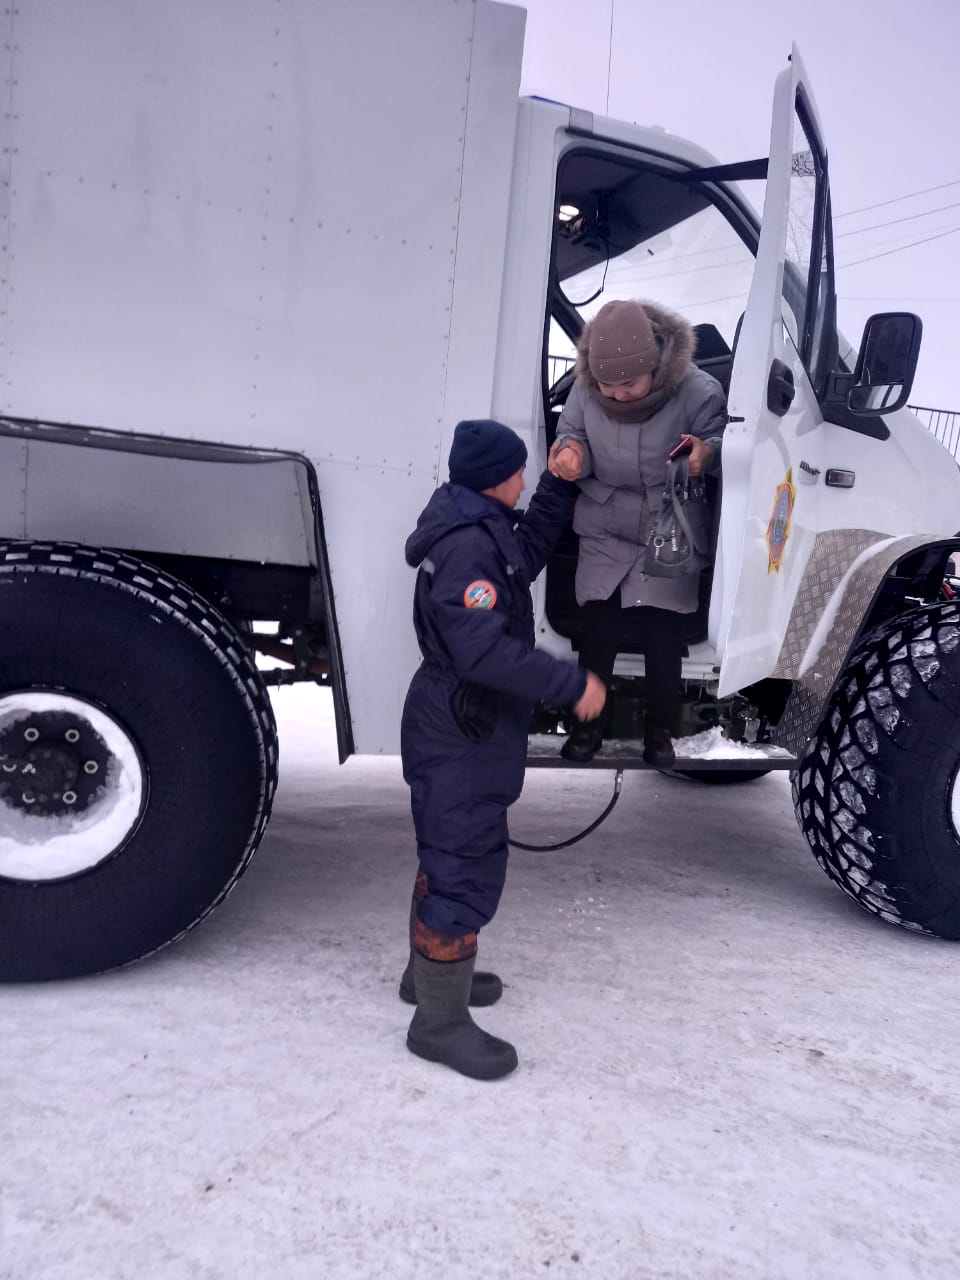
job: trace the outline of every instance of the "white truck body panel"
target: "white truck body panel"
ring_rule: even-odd
[[[205,5],[24,0],[14,22],[10,177],[4,184],[3,407],[8,414],[140,433],[293,451],[309,458],[317,471],[356,749],[395,751],[404,679],[416,662],[403,542],[442,471],[453,423],[490,413],[524,22],[523,11],[499,4],[430,0],[393,5],[361,0],[348,6],[300,0],[213,0]],[[44,448],[4,439],[2,496],[21,510],[6,536],[112,540],[124,521],[123,506],[145,496],[127,491],[122,455],[72,450],[77,477],[68,511],[50,494]],[[236,486],[234,524],[205,531],[203,493],[218,480],[207,464],[193,463],[195,480],[185,485],[181,528],[196,553],[260,560],[280,550],[291,564],[313,561],[312,532],[281,527],[250,531],[243,486]],[[65,112],[84,126],[64,132]]]

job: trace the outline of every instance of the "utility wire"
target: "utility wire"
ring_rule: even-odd
[[[958,225],[930,236],[910,242],[901,246],[846,263],[841,264],[842,269],[898,253],[910,248],[960,232],[960,225]]]
[[[928,188],[918,190],[893,198],[834,215],[834,219],[846,217],[874,209],[883,207],[909,199],[916,196],[938,191],[960,184],[960,178]]]
[[[891,229],[885,236],[866,242],[846,244],[838,243],[836,247],[838,262],[842,255],[875,253],[890,248],[898,248],[915,240],[919,231],[928,236],[937,234],[944,231],[949,231],[955,223],[958,216],[955,212],[952,219],[937,226],[929,226],[922,228],[899,228],[895,230]]]
[[[926,303],[951,303],[960,302],[960,295],[948,296],[896,295],[852,295],[844,293],[842,301],[866,301]]]
[[[960,207],[960,202],[954,202],[947,205],[905,216],[854,230],[838,233],[834,239],[838,239],[861,234],[870,231],[914,220],[948,210]]]

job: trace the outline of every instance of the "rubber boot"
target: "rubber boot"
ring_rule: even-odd
[[[502,996],[503,988],[501,979],[494,973],[480,971],[473,974],[469,1000],[469,1004],[474,1007],[484,1007],[494,1004]],[[413,1005],[417,1003],[414,973],[414,956],[413,933],[416,917],[416,898],[411,904],[409,931],[410,953],[407,965],[400,980],[399,995],[404,1002]]]
[[[433,961],[415,951],[413,960],[414,980],[419,1001],[407,1034],[407,1047],[415,1054],[429,1061],[441,1063],[470,1078],[481,1080],[499,1079],[512,1071],[519,1065],[516,1050],[507,1042],[485,1032],[474,1023],[467,1010],[476,956],[450,962]]]

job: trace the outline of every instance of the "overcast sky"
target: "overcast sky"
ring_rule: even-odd
[[[811,80],[828,147],[835,220],[840,327],[856,346],[867,315],[880,310],[913,310],[924,318],[924,337],[912,402],[960,411],[960,12],[960,0],[757,0],[667,0],[613,0],[613,36],[611,57],[611,0],[520,0],[528,14],[522,92],[553,97],[590,110],[645,125],[659,125],[699,143],[725,162],[767,154],[773,84],[796,40]],[[950,229],[954,233],[857,265],[844,265]],[[949,182],[951,186],[846,217],[836,216]],[[859,233],[861,229],[931,210],[939,211]]]

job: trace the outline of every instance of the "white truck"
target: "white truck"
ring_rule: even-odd
[[[715,572],[706,576],[684,666],[686,733],[717,726],[734,745],[725,759],[677,759],[689,775],[722,781],[789,764],[800,824],[821,866],[866,909],[911,928],[960,937],[960,609],[941,594],[950,554],[960,546],[960,476],[953,461],[906,409],[921,331],[912,314],[874,316],[856,352],[837,333],[827,154],[812,94],[796,50],[776,83],[769,156],[726,165],[677,137],[541,100],[518,100],[524,12],[486,0],[163,0],[18,0],[5,16],[0,351],[0,978],[26,981],[96,972],[140,958],[186,932],[221,901],[247,865],[267,824],[279,760],[268,682],[316,678],[332,686],[340,754],[397,752],[402,697],[417,659],[403,541],[444,471],[453,425],[462,417],[495,416],[524,435],[534,469],[543,464],[570,380],[563,357],[593,311],[612,296],[658,299],[697,325],[698,359],[729,391]],[[536,589],[539,644],[569,656],[578,636],[571,532]],[[613,736],[597,764],[634,764],[643,703],[643,656],[627,641],[609,697]],[[556,763],[558,713],[543,707],[532,724],[531,761]],[[288,664],[264,672],[256,652]]]

